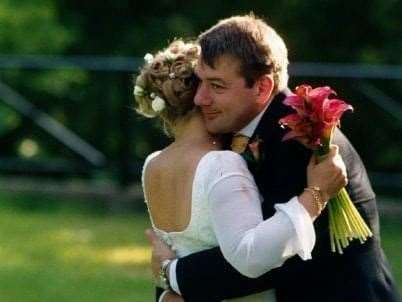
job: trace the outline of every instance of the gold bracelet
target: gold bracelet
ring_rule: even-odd
[[[315,202],[318,213],[322,213],[321,212],[323,209],[323,205],[324,203],[321,195],[321,191],[319,187],[313,186],[315,187],[308,187],[303,190],[306,191],[310,192],[313,197],[314,202]]]

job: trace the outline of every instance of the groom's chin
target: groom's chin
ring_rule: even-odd
[[[206,125],[206,127],[207,131],[211,134],[218,135],[216,134],[221,134],[230,133],[231,131],[226,129],[217,123],[213,122],[208,122],[207,120]]]
[[[207,131],[212,134],[219,134],[220,132],[220,127],[218,127],[218,123],[215,122],[215,121],[205,118],[205,115],[204,117],[204,121]]]
[[[203,120],[206,128],[209,133],[214,134],[221,134],[230,133],[233,131],[231,123],[228,123],[228,120],[222,114],[222,113],[211,114],[207,114],[203,113]]]

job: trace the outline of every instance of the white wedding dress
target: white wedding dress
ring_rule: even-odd
[[[315,240],[315,234],[311,219],[307,212],[295,197],[285,204],[274,205],[277,211],[274,216],[264,221],[261,210],[261,198],[253,178],[249,171],[243,157],[231,151],[210,151],[201,158],[196,169],[193,181],[192,194],[191,216],[189,224],[182,232],[166,232],[156,227],[150,214],[152,226],[158,236],[174,249],[178,258],[203,250],[218,246],[220,247],[226,260],[241,273],[249,277],[257,277],[273,268],[280,266],[288,258],[297,254],[303,259],[310,259]],[[275,301],[273,289],[265,292],[241,298],[232,299],[229,301]],[[142,177],[143,188],[145,197],[146,187],[144,176],[148,163],[162,151],[157,151],[148,156],[144,165]]]

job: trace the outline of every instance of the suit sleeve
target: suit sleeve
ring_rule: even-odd
[[[249,278],[242,275],[231,266],[224,258],[219,248],[212,248],[214,249],[205,250],[179,259],[176,269],[178,283],[183,297],[187,302],[210,301],[214,302],[232,298],[245,296],[260,292],[277,287],[295,279],[299,279],[301,275],[309,275],[311,268],[312,261],[304,261],[297,257],[293,257],[287,260],[283,266],[272,270],[257,278]]]
[[[185,301],[197,302],[198,301],[220,301],[225,299],[243,296],[273,288],[276,275],[280,276],[275,269],[265,274],[258,278],[248,278],[241,274],[230,265],[224,258],[219,248],[212,248],[212,249],[201,251],[179,259],[176,268],[176,275],[180,290]]]

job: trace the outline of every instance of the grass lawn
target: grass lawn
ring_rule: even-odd
[[[146,215],[108,215],[100,213],[95,214],[85,210],[51,208],[43,209],[31,208],[27,210],[22,200],[16,200],[19,204],[18,208],[0,205],[0,302],[72,302],[79,301],[98,302],[153,301],[153,288],[148,267],[150,252],[142,231],[148,226]]]
[[[401,293],[402,293],[402,220],[397,218],[389,219],[382,218],[380,221],[381,223],[381,231],[382,245],[386,255],[390,263],[395,277]]]
[[[14,199],[18,206],[1,202],[0,207],[0,302],[50,302],[95,301],[99,302],[153,301],[153,289],[148,265],[150,253],[142,231],[148,226],[147,217],[143,214],[111,215],[100,212],[52,207],[43,209],[28,205],[33,203]],[[390,220],[382,219],[383,245],[391,263],[400,288],[402,288],[402,220]]]

